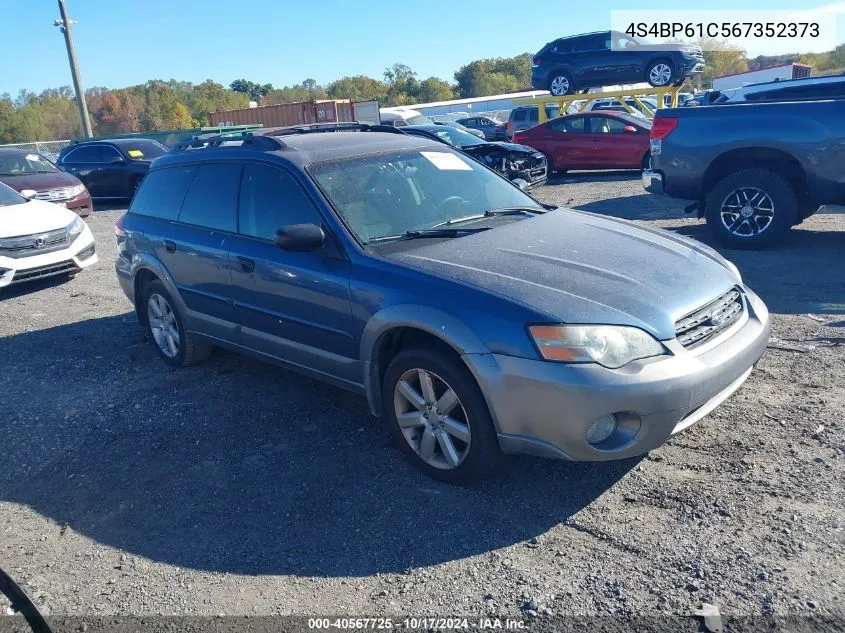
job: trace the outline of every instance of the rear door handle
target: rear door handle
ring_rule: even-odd
[[[237,259],[241,270],[247,273],[252,273],[255,269],[255,262],[249,258],[238,256]]]
[[[163,243],[165,248],[167,252],[174,253],[176,250],[176,243],[170,240],[164,240]]]

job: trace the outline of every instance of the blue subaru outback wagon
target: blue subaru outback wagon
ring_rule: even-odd
[[[203,360],[215,346],[236,350],[365,395],[372,412],[385,420],[397,443],[417,467],[437,478],[458,483],[492,471],[502,453],[523,453],[572,460],[610,460],[645,453],[698,421],[742,385],[766,346],[770,322],[765,305],[743,282],[736,268],[708,247],[673,234],[606,217],[543,205],[490,169],[440,143],[377,126],[352,124],[263,130],[237,138],[218,137],[192,143],[155,161],[117,229],[117,277],[165,363],[179,367]]]

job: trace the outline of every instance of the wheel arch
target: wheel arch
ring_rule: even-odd
[[[786,178],[795,191],[800,203],[806,204],[809,202],[807,174],[797,159],[786,151],[767,147],[749,147],[733,149],[725,152],[716,157],[710,164],[702,177],[701,194],[701,203],[699,207],[699,217],[701,217],[707,196],[714,186],[727,175],[748,168],[768,169]]]
[[[371,412],[379,418],[382,414],[382,381],[386,367],[401,350],[416,345],[435,347],[460,359],[465,364],[464,355],[489,353],[489,349],[469,327],[453,316],[428,306],[406,305],[387,308],[371,318],[362,334],[360,346],[360,358],[364,360],[366,393]]]
[[[133,266],[132,281],[133,295],[136,314],[140,323],[146,326],[146,311],[143,306],[143,289],[152,281],[158,281],[163,284],[172,298],[181,314],[185,326],[187,327],[187,309],[177,289],[175,282],[162,263],[157,259],[149,255],[141,255]]]

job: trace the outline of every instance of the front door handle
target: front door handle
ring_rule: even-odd
[[[240,267],[242,271],[248,273],[252,273],[255,269],[255,262],[249,258],[238,256],[237,259]]]
[[[166,251],[170,253],[174,253],[176,250],[176,243],[170,240],[164,240],[163,243]]]

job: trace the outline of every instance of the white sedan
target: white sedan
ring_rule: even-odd
[[[85,222],[72,211],[55,204],[31,199],[36,192],[24,190],[22,195],[0,182],[0,288],[14,284],[56,275],[72,275],[97,262],[94,237]]]

